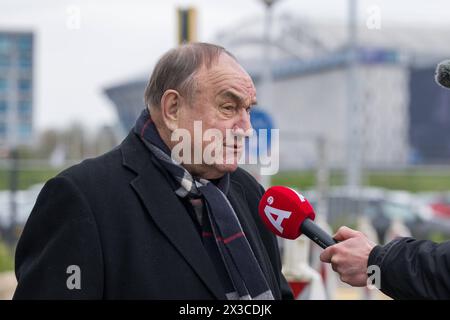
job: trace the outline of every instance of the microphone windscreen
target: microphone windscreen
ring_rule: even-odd
[[[307,200],[301,194],[290,188],[282,186],[273,186],[266,191],[260,201],[258,210],[261,218],[267,227],[275,234],[284,238],[291,239],[295,239],[302,234],[300,228],[304,220],[307,218],[314,220],[315,216],[314,210]]]
[[[443,87],[448,88],[450,88],[450,60],[445,60],[438,64],[436,68],[435,77],[436,82]]]

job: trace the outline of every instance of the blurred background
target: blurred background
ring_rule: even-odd
[[[318,212],[318,223],[332,232],[344,224],[363,231],[375,242],[383,244],[398,236],[408,236],[440,242],[450,239],[450,91],[438,86],[433,79],[437,62],[450,58],[450,2],[443,0],[314,0],[164,0],[90,0],[1,0],[0,5],[0,299],[10,299],[16,285],[14,273],[14,250],[28,216],[45,181],[64,169],[84,159],[102,154],[121,142],[144,107],[143,96],[145,86],[154,65],[163,53],[183,42],[204,41],[222,45],[234,54],[252,77],[257,87],[259,105],[251,116],[254,128],[279,129],[279,172],[272,176],[257,176],[263,185],[286,185],[303,192]],[[280,242],[285,273],[298,299],[388,299],[376,290],[350,288],[339,281],[328,267],[318,261],[319,248],[302,237],[298,241]]]

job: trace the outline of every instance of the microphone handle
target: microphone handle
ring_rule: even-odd
[[[324,249],[325,249],[329,246],[333,245],[337,243],[337,241],[335,240],[328,234],[310,219],[308,218],[306,219],[305,219],[300,228],[302,233],[303,234],[304,234],[313,241],[317,244]]]

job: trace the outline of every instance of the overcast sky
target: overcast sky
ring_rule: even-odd
[[[67,126],[72,122],[77,121],[91,128],[115,122],[116,116],[110,102],[102,93],[103,88],[149,73],[159,56],[176,44],[176,7],[190,5],[197,7],[199,22],[199,41],[212,41],[217,32],[247,19],[262,15],[264,8],[259,0],[54,0],[0,0],[0,30],[32,30],[36,32],[35,55],[35,122],[38,129]],[[360,0],[358,13],[363,20],[369,6],[378,5],[381,11],[382,23],[398,23],[414,25],[436,25],[450,28],[450,0],[382,0],[374,1]],[[282,0],[275,8],[277,14],[284,11],[319,22],[333,20],[344,21],[347,15],[347,0]],[[80,11],[79,28],[74,28],[74,13]]]

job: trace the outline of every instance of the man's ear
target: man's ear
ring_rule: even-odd
[[[173,131],[178,128],[179,115],[180,113],[179,111],[181,107],[182,98],[179,93],[175,90],[170,89],[165,91],[161,99],[161,113],[162,119],[166,127],[171,131]]]

